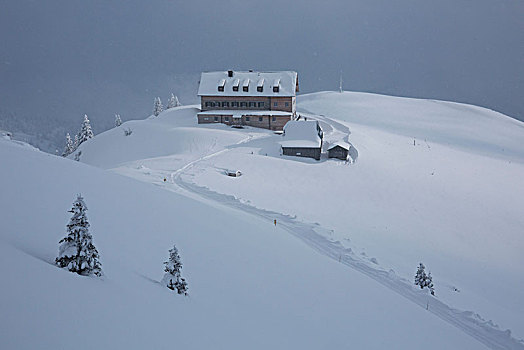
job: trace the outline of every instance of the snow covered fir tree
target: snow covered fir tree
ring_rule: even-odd
[[[168,101],[168,104],[167,109],[171,109],[172,108],[181,106],[181,105],[179,101],[177,96],[173,94],[171,94],[171,96]]]
[[[92,236],[89,231],[90,226],[86,214],[87,208],[82,196],[78,195],[69,212],[73,214],[67,226],[67,236],[60,240],[59,253],[55,261],[58,266],[62,268],[66,268],[70,271],[80,275],[89,276],[93,275],[98,276],[102,275],[101,265],[98,252],[92,241]]]
[[[164,270],[166,272],[161,282],[163,285],[172,290],[177,291],[178,294],[188,295],[188,287],[187,283],[184,278],[181,277],[181,270],[182,266],[181,259],[178,253],[178,249],[174,245],[169,251],[170,256],[168,261],[164,262],[165,267]]]
[[[88,116],[85,113],[81,129],[78,134],[78,140],[77,147],[81,144],[89,139],[94,137]]]
[[[115,126],[118,127],[121,125],[122,125],[122,121],[120,116],[119,114],[115,114]]]
[[[158,116],[163,110],[163,105],[161,101],[160,97],[156,97],[154,101],[154,105],[153,114],[154,116]]]
[[[433,282],[432,281],[431,273],[426,274],[425,269],[424,263],[420,263],[415,276],[415,285],[419,285],[421,289],[428,288],[433,296],[434,295],[435,295]]]
[[[75,145],[72,140],[69,133],[67,133],[66,136],[66,145],[63,153],[62,156],[65,157],[74,152],[76,149]]]

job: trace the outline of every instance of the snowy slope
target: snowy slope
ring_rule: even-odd
[[[175,346],[193,349],[288,348],[332,348],[351,347],[377,349],[386,347],[413,348],[424,341],[430,348],[439,349],[454,346],[466,349],[479,349],[482,344],[362,275],[318,254],[281,229],[241,211],[207,205],[162,189],[69,160],[49,155],[0,139],[0,167],[2,228],[0,239],[2,285],[0,343],[3,349],[32,349],[65,348],[73,344],[80,349],[105,348],[171,348]],[[80,277],[55,267],[52,263],[69,217],[67,211],[78,192],[85,196],[95,244],[100,252],[105,277],[101,279]],[[162,276],[162,265],[173,242],[179,247],[184,264],[183,275],[189,280],[190,298],[178,296],[156,283]]]
[[[408,99],[357,93],[318,93],[299,98],[299,108],[319,114],[329,140],[335,140],[346,134],[359,153],[358,161],[350,167],[333,160],[318,163],[283,157],[253,157],[261,147],[260,143],[253,143],[198,163],[181,176],[181,180],[216,192],[231,195],[250,206],[298,217],[298,221],[316,223],[328,230],[325,236],[378,261],[383,268],[392,269],[408,280],[412,278],[417,263],[422,260],[432,270],[441,300],[462,310],[473,310],[524,338],[524,301],[520,292],[524,287],[524,272],[524,239],[522,232],[524,225],[524,151],[520,141],[524,139],[524,125],[498,113],[476,107],[443,102]],[[235,181],[215,176],[217,168],[239,168],[245,175]]]
[[[338,121],[320,109],[361,95],[322,96],[335,99],[325,103],[316,95],[302,96],[299,106],[318,112],[328,140],[337,140],[352,131],[349,139],[361,154],[355,164],[280,157],[278,146],[281,137],[260,129],[233,130],[222,125],[197,126],[193,108],[179,108],[162,113],[159,117],[126,123],[83,143],[81,161],[141,180],[146,184],[66,159],[62,159],[0,141],[0,182],[6,184],[0,206],[3,226],[0,243],[3,281],[13,288],[3,291],[1,341],[8,348],[59,348],[72,343],[81,332],[97,336],[80,343],[80,347],[172,348],[175,344],[189,348],[367,348],[451,348],[524,348],[511,334],[501,330],[509,328],[519,337],[521,301],[517,294],[522,282],[513,277],[521,275],[522,220],[518,215],[522,162],[513,154],[510,160],[447,145],[413,140],[392,128]],[[75,276],[51,265],[68,219],[68,209],[78,191],[86,198],[95,243],[99,249],[106,277],[103,281]],[[172,243],[179,247],[190,289],[190,298],[177,297],[156,283],[162,276],[162,264]],[[418,260],[422,260],[434,274],[437,290],[436,299],[410,285]],[[240,169],[244,174],[237,179],[224,176],[225,169]],[[513,180],[513,192],[504,183],[493,189],[486,184],[502,183],[501,178]],[[496,238],[488,233],[497,225],[503,225]],[[478,206],[480,194],[492,205]],[[497,133],[505,129],[490,116]],[[475,315],[500,323],[500,329]],[[123,136],[124,127],[133,129],[131,136]],[[483,219],[488,208],[492,221]],[[437,192],[437,200],[426,200]],[[377,103],[384,97],[374,96]]]
[[[423,261],[434,274],[438,299],[452,308],[472,311],[500,325],[501,329],[510,329],[519,337],[524,337],[522,318],[524,307],[520,296],[523,280],[513,278],[522,275],[524,240],[521,235],[524,221],[519,209],[523,206],[524,155],[518,141],[524,137],[522,124],[498,113],[477,107],[445,102],[407,99],[358,93],[320,93],[300,97],[299,109],[304,116],[309,111],[317,113],[329,143],[348,137],[360,154],[355,164],[349,166],[337,161],[317,161],[279,156],[280,136],[258,129],[232,130],[220,125],[207,127],[193,125],[200,135],[212,135],[220,140],[228,133],[245,138],[232,144],[231,140],[220,141],[207,154],[178,149],[169,156],[139,160],[125,164],[113,160],[115,171],[147,182],[160,183],[167,178],[166,188],[180,192],[180,187],[214,201],[229,202],[245,211],[259,210],[266,219],[294,217],[294,223],[311,224],[321,236],[352,250],[358,257],[386,271],[392,268],[403,281],[409,282],[419,261]],[[113,129],[111,139],[104,134],[83,146],[86,157],[103,157],[94,147],[110,148],[123,142]],[[176,129],[179,122],[190,139],[194,130],[187,129],[193,121],[182,122],[179,110],[162,113],[157,122],[168,123]],[[244,175],[236,180],[222,175],[225,169],[240,169]],[[106,167],[110,167],[111,159],[106,159]],[[101,143],[101,137],[107,137],[107,142]]]
[[[352,131],[357,131],[362,127],[371,128],[375,130],[415,138],[420,141],[434,142],[477,154],[520,161],[524,160],[524,148],[521,143],[524,132],[524,123],[497,112],[476,106],[444,101],[406,98],[355,92],[334,93],[329,91],[299,96],[298,105],[300,109],[327,116],[336,120],[348,122],[352,127]]]

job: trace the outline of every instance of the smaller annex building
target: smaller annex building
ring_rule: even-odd
[[[331,158],[337,158],[343,160],[347,160],[350,147],[349,143],[341,141],[340,141],[331,145],[328,149],[328,157]]]
[[[318,122],[314,120],[293,120],[295,121],[290,121],[284,126],[283,135],[283,141],[280,142],[283,155],[314,158],[312,159],[320,160],[323,138],[323,132]]]
[[[268,72],[238,71],[228,70],[230,71],[202,72],[198,92],[201,102],[201,112],[197,114],[199,124],[212,123],[221,123],[233,126],[249,126],[281,131],[286,123],[296,118],[296,94],[298,90],[298,74],[293,71]]]

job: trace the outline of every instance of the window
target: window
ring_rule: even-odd
[[[222,107],[229,107],[229,102],[222,102]]]
[[[289,106],[289,102],[285,102],[285,107],[288,107]]]
[[[273,123],[274,122],[276,121],[276,117],[274,115],[272,118]]]
[[[246,121],[250,121],[250,117],[248,116],[246,116],[245,119]]]
[[[278,102],[274,102],[274,107],[278,107]]]
[[[273,88],[273,92],[279,92],[279,86],[274,86]]]
[[[205,107],[210,107],[210,102],[206,101],[205,103]]]
[[[263,108],[264,106],[264,102],[258,102],[258,107],[259,107]]]
[[[257,86],[257,91],[259,92],[263,92],[263,86]]]
[[[227,117],[224,118],[227,123],[229,121],[229,117],[225,116]]]
[[[218,91],[220,92],[224,92],[224,86],[218,86]]]
[[[233,86],[233,91],[238,91],[238,88],[240,87],[236,86]]]
[[[243,90],[244,92],[248,92],[249,90],[248,91],[249,86],[243,86]]]
[[[259,117],[259,122],[262,122],[263,121],[263,117]]]
[[[232,102],[231,105],[233,107],[238,107],[238,102]]]
[[[209,117],[204,117],[204,120],[207,121],[209,120]]]
[[[240,102],[240,107],[247,107],[247,102]]]
[[[215,107],[215,103],[213,102],[209,102],[210,107]]]
[[[256,107],[256,103],[254,102],[249,102],[249,107]]]
[[[218,122],[218,118],[216,115],[214,118],[215,123],[216,122]]]

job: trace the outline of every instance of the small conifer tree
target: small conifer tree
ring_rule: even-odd
[[[426,286],[430,291],[431,295],[435,295],[434,286],[432,280],[431,272],[428,272],[428,274],[426,280]]]
[[[181,105],[179,101],[177,96],[173,94],[171,94],[171,96],[168,101],[168,109],[180,106]]]
[[[425,281],[427,277],[425,271],[425,267],[423,263],[420,263],[415,276],[415,285],[421,286],[419,287],[422,289],[423,289],[425,285]]]
[[[179,294],[188,295],[188,287],[187,283],[184,278],[181,277],[181,270],[182,266],[181,259],[178,253],[178,249],[174,245],[169,251],[170,256],[168,261],[164,262],[165,267],[164,270],[166,272],[162,280],[162,284],[168,288],[175,291]]]
[[[86,114],[84,116],[84,122],[83,120],[81,129],[78,134],[78,142],[77,147],[81,144],[89,139],[94,137],[94,135],[91,128],[90,122]]]
[[[59,253],[55,261],[58,266],[62,268],[67,267],[69,271],[74,272],[78,274],[87,276],[91,275],[102,276],[101,264],[99,261],[99,254],[92,241],[92,236],[89,231],[90,226],[86,214],[87,208],[81,195],[78,195],[74,203],[72,208],[69,212],[73,214],[67,226],[67,236],[60,240]]]
[[[163,106],[160,98],[158,96],[156,99],[155,97],[153,113],[154,116],[158,116],[163,110]]]
[[[66,145],[64,151],[62,155],[63,157],[67,157],[67,156],[75,151],[75,147],[73,142],[71,138],[69,133],[67,133],[66,136]]]
[[[433,282],[432,281],[432,277],[430,271],[427,275],[425,272],[425,266],[421,263],[420,263],[415,276],[415,285],[419,285],[421,289],[428,288],[433,296],[434,295],[435,295]]]
[[[120,116],[119,114],[115,114],[115,126],[118,127],[121,125],[122,125],[122,121]]]

